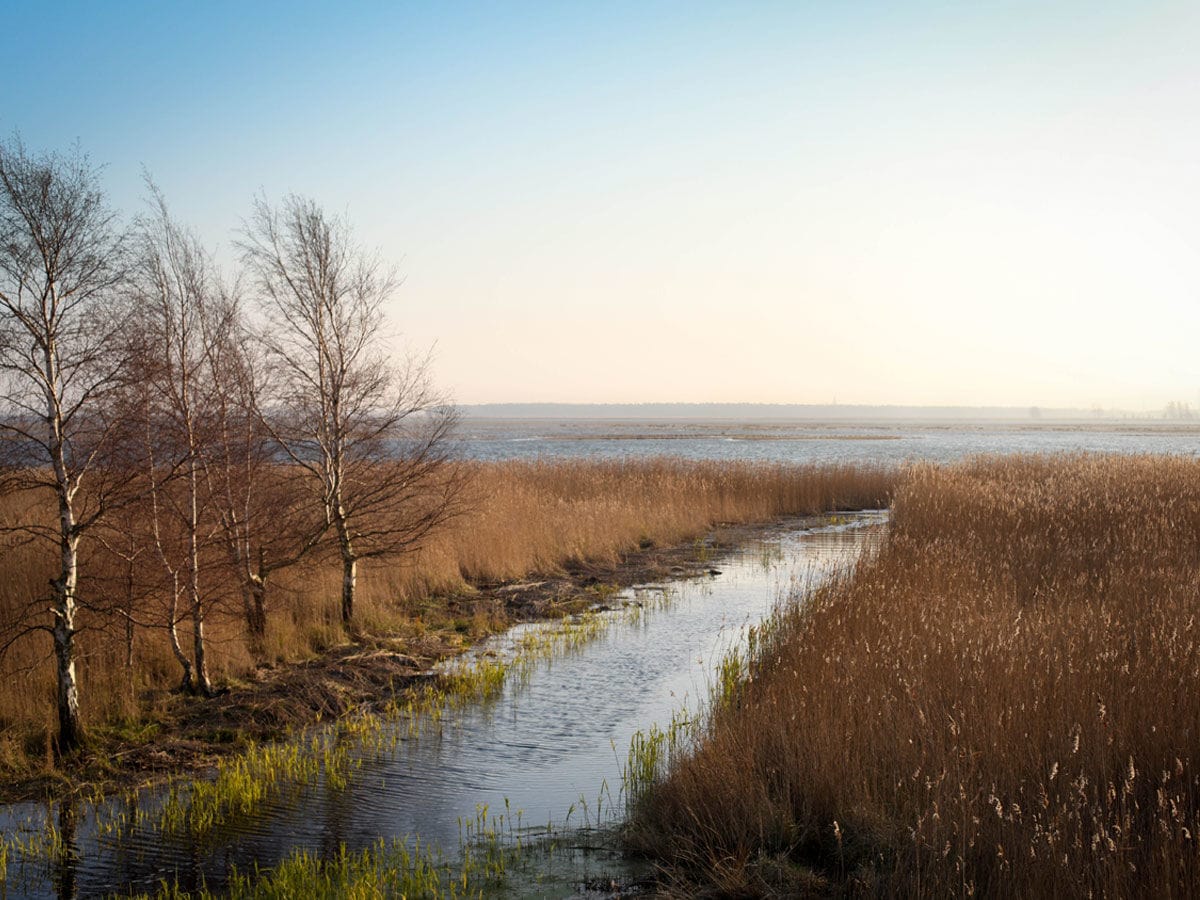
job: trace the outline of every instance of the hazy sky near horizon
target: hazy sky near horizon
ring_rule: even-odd
[[[435,349],[435,378],[460,401],[713,401],[1159,407],[1170,400],[1200,403],[1200,4],[1188,2],[856,3],[571,3],[521,4],[41,2],[6,0],[0,47],[0,133],[18,132],[32,148],[63,148],[76,140],[99,163],[115,205],[136,212],[143,164],[166,193],[175,212],[232,262],[228,244],[254,194],[304,193],[349,216],[362,240],[396,262],[405,279],[389,312],[407,347]]]

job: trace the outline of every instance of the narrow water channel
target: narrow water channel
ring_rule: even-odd
[[[611,620],[596,638],[538,661],[523,678],[509,680],[493,699],[451,710],[413,737],[406,733],[385,750],[355,750],[358,766],[345,787],[322,780],[302,790],[282,792],[254,812],[196,839],[165,835],[148,826],[104,834],[99,824],[121,815],[121,799],[77,811],[26,803],[0,811],[0,828],[8,835],[36,834],[48,820],[58,823],[63,846],[39,860],[10,851],[2,894],[11,897],[87,897],[118,892],[154,892],[164,883],[219,888],[233,866],[243,871],[270,867],[299,848],[323,855],[375,845],[379,839],[403,838],[452,850],[460,844],[464,822],[503,814],[508,826],[533,837],[551,827],[559,836],[616,824],[624,812],[620,775],[633,734],[654,724],[665,723],[682,707],[695,711],[704,704],[717,662],[789,592],[807,590],[834,570],[851,564],[883,532],[885,513],[867,513],[777,527],[732,552],[713,557],[714,575],[649,586],[611,600]],[[611,850],[592,854],[571,851],[558,860],[544,859],[550,877],[537,877],[539,895],[576,896],[595,880],[637,871]],[[533,626],[520,626],[481,649],[503,659]],[[162,797],[144,796],[141,804],[160,802]],[[576,849],[581,841],[567,839],[560,843]]]

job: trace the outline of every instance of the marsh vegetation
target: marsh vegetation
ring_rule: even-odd
[[[696,742],[679,746],[635,812],[629,840],[671,869],[679,892],[770,896],[800,892],[937,896],[1196,896],[1199,872],[1196,836],[1200,821],[1197,593],[1200,534],[1200,462],[1186,458],[1080,456],[983,459],[952,467],[917,467],[897,492],[889,534],[880,551],[847,576],[794,603],[761,641],[734,702],[714,706]]]

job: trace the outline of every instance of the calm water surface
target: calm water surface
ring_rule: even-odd
[[[210,887],[220,885],[233,865],[243,870],[273,865],[299,847],[329,856],[342,844],[352,849],[372,846],[379,838],[414,837],[454,850],[460,843],[460,820],[474,820],[481,803],[495,813],[508,809],[533,835],[550,823],[556,829],[613,824],[622,815],[621,771],[633,733],[657,723],[665,724],[682,705],[694,711],[705,701],[715,664],[791,590],[803,590],[855,560],[883,531],[883,512],[834,523],[783,526],[731,554],[713,559],[720,574],[648,588],[625,595],[644,604],[639,615],[614,610],[610,627],[597,639],[537,664],[528,678],[508,683],[496,699],[447,714],[439,729],[426,727],[416,739],[400,741],[395,750],[364,756],[348,788],[337,791],[322,783],[266,805],[256,816],[198,842],[165,838],[148,828],[117,840],[96,837],[96,810],[78,810],[72,839],[58,863],[9,864],[8,896],[92,896],[112,891],[153,890],[164,880],[190,886],[204,879]],[[533,891],[527,883],[519,892],[555,896],[578,895],[586,879],[630,869],[611,852],[544,859]],[[0,824],[8,832],[60,817],[62,809],[26,805],[7,810]],[[522,626],[484,649],[503,655],[529,626]],[[98,813],[109,816],[120,808],[116,800]]]
[[[1200,427],[1174,427],[1161,423],[1114,422],[1110,425],[1045,425],[881,423],[784,423],[696,421],[654,421],[465,419],[459,434],[459,454],[468,458],[488,460],[552,458],[643,458],[663,455],[706,460],[748,460],[803,463],[900,462],[915,460],[947,462],[978,454],[1086,452],[1200,454]]]

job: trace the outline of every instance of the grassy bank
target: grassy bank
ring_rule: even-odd
[[[1200,462],[1175,458],[1027,457],[915,470],[897,495],[891,533],[879,555],[805,605],[784,612],[735,702],[713,713],[698,747],[681,754],[639,807],[629,839],[668,864],[686,895],[701,889],[739,895],[851,893],[911,896],[1197,896],[1200,880]]]
[[[630,551],[693,541],[717,523],[743,523],[834,509],[885,504],[896,475],[869,467],[798,467],[657,460],[644,462],[570,462],[471,464],[466,512],[432,537],[416,555],[374,564],[363,573],[355,642],[394,653],[407,655],[418,667],[511,622],[516,612],[508,595],[487,588],[523,579],[551,578],[580,567],[612,565]],[[79,666],[84,717],[93,732],[111,747],[169,725],[182,699],[170,695],[179,675],[162,626],[138,622],[130,655],[124,619],[103,594],[123,584],[123,562],[93,546],[85,561],[85,609]],[[277,667],[342,651],[335,669],[344,674],[347,637],[337,613],[340,573],[335,561],[311,561],[282,573],[272,588],[265,646],[252,653],[235,589],[214,598],[208,624],[211,669],[218,679],[234,686],[258,683],[265,664]],[[23,776],[52,764],[48,743],[54,727],[53,674],[48,636],[34,632],[14,643],[0,664],[0,773]],[[54,561],[33,545],[10,543],[0,546],[0,617],[11,617],[44,591]],[[0,517],[10,521],[25,513],[26,496],[0,497]],[[197,710],[214,701],[188,700]],[[553,616],[553,603],[534,609]]]

